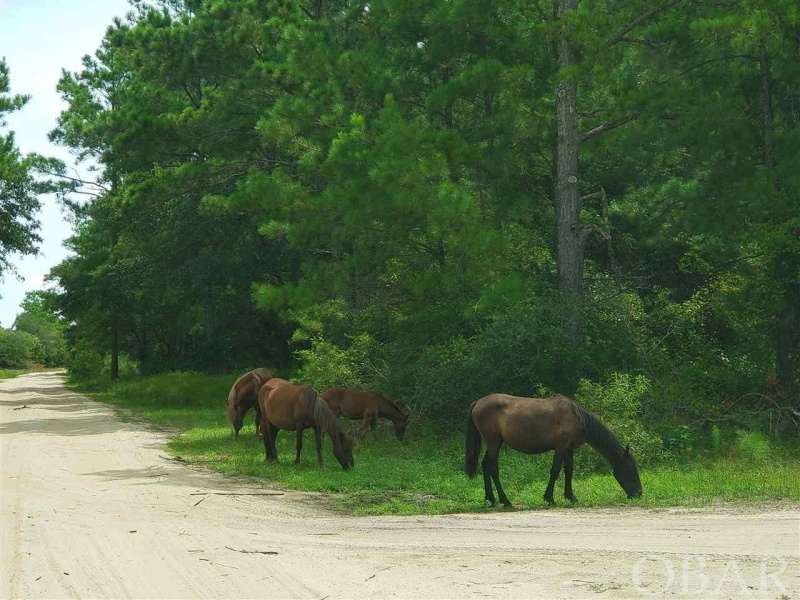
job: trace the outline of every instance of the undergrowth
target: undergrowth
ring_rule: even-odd
[[[383,421],[356,446],[355,469],[343,472],[331,452],[328,439],[323,452],[324,468],[317,468],[312,431],[306,431],[300,466],[294,466],[295,433],[283,431],[278,436],[279,463],[265,463],[263,443],[256,436],[251,412],[237,442],[225,418],[225,399],[234,377],[173,373],[120,382],[104,389],[78,388],[120,409],[122,414],[170,430],[169,451],[191,464],[211,468],[224,474],[254,477],[273,487],[328,493],[336,506],[357,514],[430,514],[486,510],[481,473],[472,481],[463,473],[463,429],[437,430],[431,425],[412,418],[404,442],[395,440],[388,422]],[[642,470],[643,498],[629,501],[605,465],[588,445],[576,454],[574,488],[581,507],[628,505],[651,507],[708,505],[719,502],[800,500],[800,463],[796,447],[775,444],[758,432],[712,430],[707,448],[695,448],[684,454],[672,454]],[[553,454],[529,456],[504,448],[500,460],[500,472],[505,491],[516,507],[548,509],[542,498]],[[562,498],[563,474],[556,487],[557,506],[570,507]],[[359,422],[343,422],[356,432]]]

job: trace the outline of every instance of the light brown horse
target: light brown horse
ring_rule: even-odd
[[[342,430],[336,417],[310,385],[294,385],[290,383],[285,383],[276,386],[272,384],[264,386],[258,397],[265,429],[264,444],[267,460],[277,460],[276,438],[279,430],[294,430],[296,434],[296,455],[295,464],[299,464],[303,441],[303,430],[310,428],[314,429],[316,448],[319,467],[323,466],[322,451],[322,443],[324,435],[328,435],[332,441],[334,454],[344,470],[354,466],[353,453],[353,443],[349,433]]]
[[[509,508],[510,503],[503,490],[499,478],[498,454],[503,443],[518,451],[528,454],[537,454],[554,450],[554,458],[544,499],[552,505],[554,486],[563,464],[565,475],[564,497],[572,502],[578,501],[572,492],[573,452],[586,442],[604,456],[612,466],[614,476],[629,498],[641,497],[642,489],[637,464],[628,447],[624,447],[604,424],[594,415],[564,396],[543,399],[516,397],[503,394],[491,394],[471,404],[467,425],[465,452],[465,470],[470,478],[475,477],[482,439],[487,447],[482,463],[486,499],[493,506],[495,502],[492,486],[493,479],[501,503]]]
[[[259,391],[257,400],[259,409],[259,412],[263,414],[263,406],[271,390],[280,386],[290,384],[290,381],[280,378],[272,378],[265,382],[261,387]],[[265,419],[261,419],[260,433],[264,436],[266,432]]]
[[[239,377],[232,386],[226,401],[227,413],[227,419],[234,429],[234,438],[238,439],[239,430],[243,427],[243,419],[248,410],[254,408],[256,412],[255,420],[257,436],[260,430],[260,412],[257,399],[258,391],[265,382],[275,377],[270,368],[258,368]]]
[[[350,420],[363,420],[358,439],[363,439],[370,424],[374,427],[378,418],[385,418],[393,423],[396,436],[398,440],[402,440],[405,432],[410,414],[402,411],[395,403],[380,394],[370,391],[363,391],[341,387],[332,387],[325,391],[321,397],[336,416],[343,415]]]

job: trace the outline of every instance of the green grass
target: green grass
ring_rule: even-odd
[[[0,380],[10,379],[21,375],[29,372],[25,370],[7,369],[0,369]]]
[[[124,417],[141,420],[170,430],[169,450],[189,463],[212,468],[224,474],[254,477],[269,485],[283,488],[328,493],[335,506],[359,514],[432,514],[486,510],[481,475],[470,481],[463,472],[463,433],[460,429],[444,435],[412,419],[404,442],[397,442],[384,420],[356,447],[355,468],[344,473],[332,453],[327,439],[323,453],[324,468],[317,468],[312,431],[306,431],[300,467],[294,465],[295,433],[282,431],[278,438],[279,463],[265,463],[263,443],[255,435],[251,412],[237,442],[233,440],[231,427],[226,423],[224,405],[233,376],[208,377],[181,373],[119,383],[104,391],[90,391],[94,397],[116,406]],[[576,456],[576,472],[573,486],[581,507],[628,505],[652,507],[709,505],[722,502],[800,500],[800,461],[790,452],[776,448],[718,458],[705,455],[697,461],[684,460],[643,470],[640,476],[645,490],[642,498],[629,502],[610,473],[592,473],[586,467],[592,449],[585,445]],[[500,459],[501,476],[506,493],[517,508],[548,509],[542,498],[553,454],[530,456],[504,449]],[[563,475],[556,487],[557,507],[571,506],[562,498]],[[342,422],[355,429],[357,422]]]

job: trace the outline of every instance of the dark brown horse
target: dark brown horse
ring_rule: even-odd
[[[310,428],[314,429],[316,448],[319,466],[323,466],[322,453],[322,443],[324,435],[328,435],[332,441],[334,454],[344,470],[354,466],[353,453],[353,443],[349,433],[342,431],[337,418],[310,385],[296,385],[287,383],[280,385],[265,385],[258,397],[265,429],[264,444],[267,460],[277,460],[276,438],[279,430],[294,430],[296,434],[296,455],[295,464],[299,464],[303,441],[303,430]]]
[[[637,464],[628,447],[623,447],[609,429],[595,416],[566,397],[560,396],[545,399],[516,397],[503,394],[491,394],[473,403],[469,413],[466,436],[465,469],[470,478],[475,477],[482,439],[487,447],[482,463],[486,499],[493,506],[495,502],[492,486],[493,479],[501,503],[509,508],[510,503],[503,490],[499,478],[498,454],[503,443],[518,451],[528,454],[537,454],[553,450],[554,458],[544,499],[552,505],[554,486],[563,464],[565,475],[564,497],[572,502],[578,501],[572,492],[573,452],[586,442],[604,456],[612,466],[614,476],[629,498],[642,496],[642,489]]]
[[[384,418],[392,422],[398,440],[402,440],[408,423],[409,414],[402,411],[390,400],[380,394],[370,391],[363,391],[340,387],[332,387],[325,391],[321,396],[335,416],[344,415],[347,419],[359,420],[363,421],[359,435],[359,439],[363,439],[369,426],[374,426],[378,417]]]
[[[258,435],[260,429],[259,425],[260,415],[257,398],[258,392],[264,382],[275,377],[270,368],[258,368],[239,377],[232,386],[226,401],[227,411],[227,419],[234,429],[234,438],[238,439],[239,430],[243,427],[243,419],[248,410],[254,408],[256,412],[256,434]]]

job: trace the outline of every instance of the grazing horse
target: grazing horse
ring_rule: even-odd
[[[473,403],[470,408],[466,433],[465,470],[471,479],[475,476],[482,439],[487,447],[482,463],[486,499],[493,507],[495,503],[492,487],[493,479],[501,503],[509,508],[510,503],[503,490],[499,478],[498,455],[504,442],[514,449],[527,454],[537,454],[553,450],[554,458],[544,498],[549,504],[554,504],[553,496],[554,486],[563,463],[565,475],[564,497],[572,502],[578,501],[572,492],[573,452],[586,442],[604,456],[612,466],[614,476],[629,498],[642,496],[642,488],[636,462],[628,446],[624,448],[609,429],[594,415],[564,396],[543,399],[518,397],[502,394],[491,394]]]
[[[257,400],[258,391],[265,382],[275,377],[270,368],[258,368],[239,377],[232,386],[226,401],[227,411],[227,419],[234,429],[234,438],[238,439],[239,430],[243,427],[243,420],[246,413],[250,408],[254,408],[256,412],[255,422],[256,426],[256,436],[259,432],[260,412]]]
[[[263,387],[258,396],[264,427],[264,444],[267,460],[277,460],[276,438],[279,430],[294,430],[296,434],[296,455],[295,464],[299,464],[303,441],[303,430],[310,428],[314,428],[318,464],[322,468],[322,443],[324,435],[328,435],[332,441],[334,454],[344,470],[354,466],[353,453],[353,443],[349,433],[344,432],[339,426],[338,418],[330,411],[325,403],[310,385],[294,385],[290,383],[284,383],[276,386],[272,384]]]
[[[390,400],[380,394],[370,391],[363,391],[340,387],[332,387],[325,391],[321,396],[335,416],[344,415],[347,419],[364,420],[359,434],[359,439],[363,439],[369,426],[375,426],[378,416],[393,422],[396,437],[402,441],[405,432],[410,414],[402,411]]]

